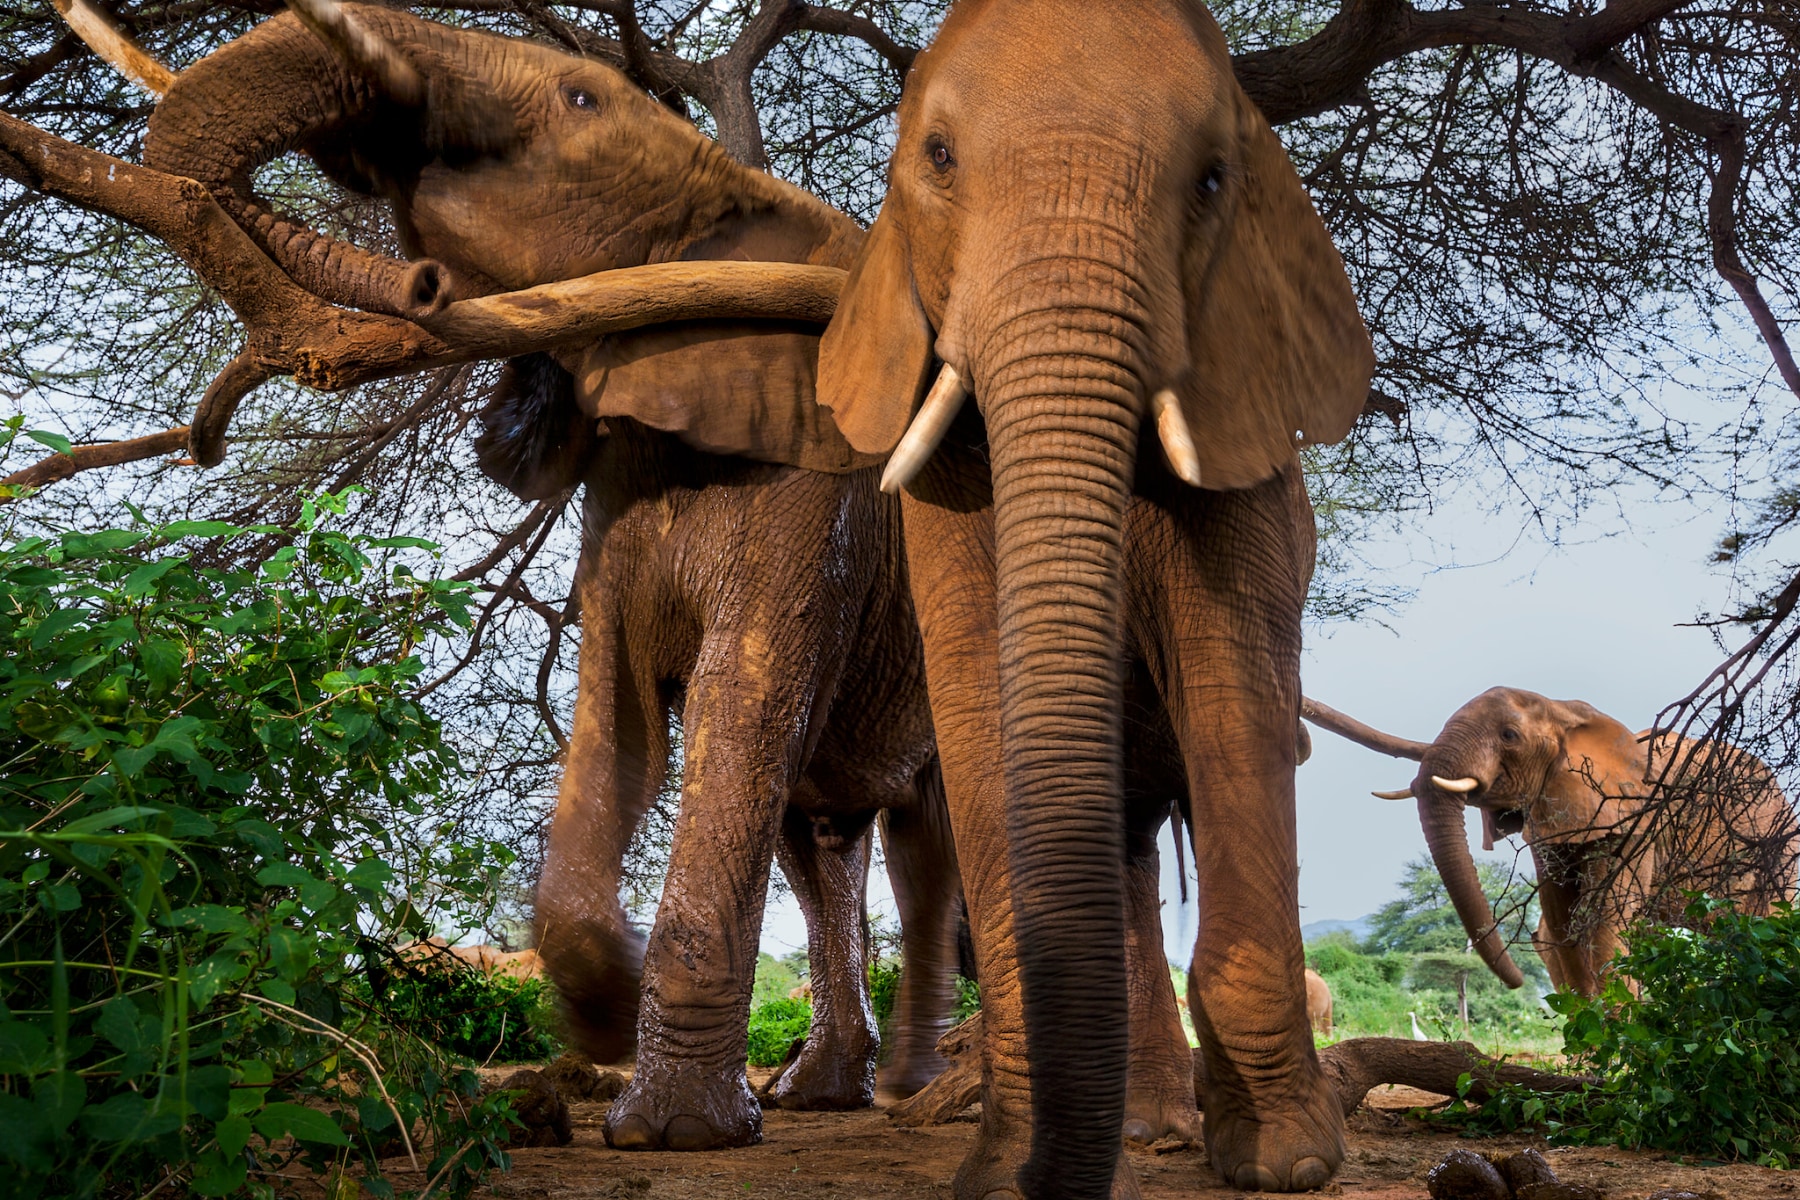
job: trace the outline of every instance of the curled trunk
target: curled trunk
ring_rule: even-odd
[[[1441,794],[1422,781],[1414,784],[1421,824],[1435,865],[1474,948],[1486,964],[1509,988],[1521,987],[1523,978],[1497,928],[1491,905],[1482,890],[1466,834],[1463,803]]]
[[[329,237],[272,209],[254,190],[253,172],[287,152],[310,149],[331,135],[341,134],[376,107],[390,103],[366,77],[346,69],[317,37],[289,15],[275,17],[183,72],[150,118],[144,149],[145,164],[159,171],[195,178],[296,283],[333,304],[411,318],[435,312],[451,298],[447,272],[433,261],[402,262]]]

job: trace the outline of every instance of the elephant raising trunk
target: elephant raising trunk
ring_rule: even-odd
[[[1478,955],[1510,989],[1523,986],[1523,974],[1511,957],[1489,901],[1481,887],[1465,830],[1462,771],[1454,779],[1435,776],[1423,770],[1408,788],[1376,794],[1385,799],[1416,798],[1420,820],[1435,866]],[[1434,753],[1441,762],[1448,754],[1429,743],[1416,742],[1384,733],[1310,698],[1303,700],[1302,715],[1315,724],[1377,752],[1421,762]]]
[[[368,131],[364,136],[396,139],[416,127],[418,144],[435,153],[451,147],[472,156],[497,150],[512,135],[513,115],[493,94],[436,72],[427,83],[389,36],[405,34],[415,56],[429,57],[433,25],[402,14],[363,6],[345,6],[332,28],[341,36],[330,44],[291,14],[273,18],[191,68],[151,116],[144,149],[146,166],[199,180],[253,239],[302,287],[335,304],[414,319],[435,312],[451,299],[452,285],[445,268],[432,260],[401,262],[324,235],[276,211],[255,192],[253,173],[289,151],[317,152],[330,140],[341,143],[347,127]],[[373,187],[352,162],[337,164],[334,174]],[[354,31],[361,55],[353,57],[345,47],[345,31]],[[291,64],[281,73],[268,71],[272,60]]]

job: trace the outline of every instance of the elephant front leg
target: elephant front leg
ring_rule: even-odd
[[[868,991],[864,915],[872,814],[812,818],[792,804],[785,814],[778,856],[808,926],[813,1016],[802,1054],[781,1076],[772,1096],[783,1109],[837,1110],[867,1107],[873,1102],[879,1040]]]
[[[560,995],[570,1036],[576,1047],[598,1063],[614,1062],[634,1046],[644,939],[630,926],[617,894],[626,848],[665,777],[669,750],[663,712],[653,695],[645,696],[620,653],[621,629],[593,579],[582,579],[585,634],[580,650],[579,690],[568,756],[536,897],[536,946]]]
[[[1298,919],[1294,777],[1299,694],[1300,611],[1311,563],[1290,479],[1280,478],[1238,493],[1183,493],[1167,507],[1140,502],[1127,532],[1133,566],[1135,638],[1146,654],[1184,754],[1191,803],[1200,923],[1189,982],[1190,1009],[1204,1062],[1204,1129],[1211,1162],[1226,1182],[1248,1190],[1297,1191],[1323,1186],[1344,1159],[1343,1120],[1338,1098],[1320,1069],[1306,1012],[1303,952]]]
[[[761,1110],[746,1081],[747,1021],[773,847],[792,783],[807,705],[796,701],[810,686],[795,680],[793,690],[771,688],[779,673],[728,648],[702,653],[719,665],[690,681],[684,721],[684,772],[680,809],[664,891],[646,949],[636,1068],[629,1086],[608,1111],[607,1142],[621,1149],[699,1150],[755,1144],[761,1139]]]

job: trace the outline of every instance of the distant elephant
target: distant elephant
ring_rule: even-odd
[[[575,1044],[601,1062],[638,1047],[634,1080],[609,1111],[607,1139],[619,1147],[693,1149],[758,1141],[762,1115],[745,1079],[746,1023],[771,856],[775,851],[807,917],[815,967],[814,1030],[774,1095],[784,1107],[847,1107],[871,1102],[878,1044],[865,981],[863,898],[871,820],[884,816],[906,955],[888,1089],[906,1094],[943,1066],[933,1047],[953,1004],[955,857],[936,776],[921,649],[905,577],[897,507],[811,399],[818,329],[774,323],[700,322],[624,335],[507,365],[478,441],[483,468],[524,498],[550,497],[584,482],[582,551],[575,584],[583,628],[572,739],[537,902],[538,952],[565,1000]],[[407,315],[464,297],[649,262],[736,258],[846,265],[863,236],[851,221],[803,192],[739,164],[614,69],[525,41],[451,28],[387,9],[308,1],[308,21],[278,15],[183,73],[150,119],[146,163],[199,181],[294,278],[336,302]],[[390,200],[408,264],[329,239],[270,209],[251,190],[254,170],[287,150],[304,150],[336,181]],[[669,715],[682,717],[684,771],[669,876],[648,944],[628,923],[618,895],[622,856],[670,766]]]
[[[1333,1033],[1333,1001],[1327,980],[1308,967],[1304,975],[1305,979],[1307,1014],[1309,1024],[1315,1032],[1329,1036]]]
[[[1234,80],[1221,31],[1197,2],[1146,0],[1117,20],[1075,0],[963,0],[914,66],[901,103],[888,193],[821,346],[819,395],[856,451],[891,455],[883,485],[901,489],[911,583],[925,644],[931,703],[983,980],[986,1071],[980,1137],[955,1181],[959,1197],[1134,1195],[1136,1183],[1116,1152],[1130,1085],[1126,929],[1132,892],[1117,868],[1132,821],[1123,820],[1141,709],[1166,728],[1191,807],[1201,912],[1189,997],[1204,1064],[1205,1134],[1213,1167],[1238,1187],[1297,1191],[1324,1185],[1343,1157],[1341,1108],[1319,1067],[1307,1023],[1298,909],[1294,791],[1302,611],[1315,542],[1296,447],[1343,437],[1366,400],[1374,358],[1340,259],[1276,137]]]
[[[1480,809],[1486,848],[1500,837],[1521,832],[1536,864],[1541,918],[1534,942],[1555,986],[1596,995],[1624,928],[1637,917],[1666,920],[1680,916],[1680,890],[1703,890],[1757,914],[1794,894],[1800,831],[1792,808],[1765,764],[1736,748],[1631,730],[1583,701],[1555,701],[1533,692],[1497,686],[1458,708],[1432,743],[1409,742],[1362,727],[1342,732],[1365,745],[1421,762],[1413,784],[1384,798],[1415,797],[1434,861],[1468,933],[1497,975],[1514,987],[1521,979],[1499,938],[1492,908],[1479,886],[1464,830],[1464,806]],[[1673,759],[1667,812],[1644,803]]]

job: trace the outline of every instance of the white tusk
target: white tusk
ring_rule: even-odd
[[[310,30],[352,65],[371,74],[393,100],[406,105],[417,105],[425,98],[424,78],[397,50],[382,38],[372,33],[334,0],[287,0],[288,6]]]
[[[73,32],[102,58],[139,87],[160,99],[176,81],[174,73],[118,29],[105,14],[86,0],[54,0],[55,6]]]
[[[1472,792],[1480,786],[1480,780],[1471,777],[1456,779],[1447,779],[1434,775],[1430,777],[1434,785],[1445,791],[1461,794]]]
[[[880,487],[884,493],[897,493],[915,477],[935,451],[950,427],[968,393],[954,368],[946,362],[929,393],[898,444],[883,472]]]
[[[1385,800],[1400,800],[1414,797],[1410,785],[1405,788],[1392,791],[1373,791],[1370,795]]]
[[[1153,394],[1151,405],[1165,457],[1172,471],[1187,484],[1197,487],[1201,485],[1200,464],[1190,429],[1173,390],[1165,388]]]

